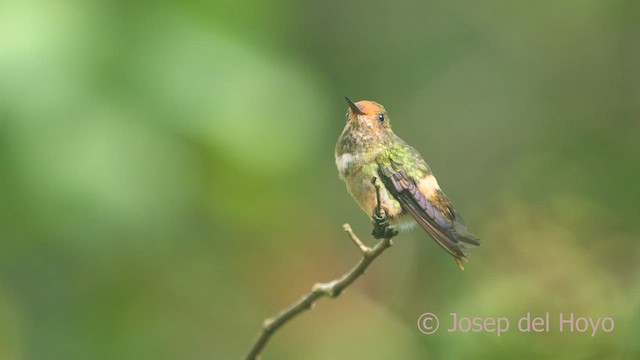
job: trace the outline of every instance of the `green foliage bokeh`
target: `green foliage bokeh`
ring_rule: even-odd
[[[364,276],[336,301],[324,301],[277,333],[265,351],[264,359],[601,358],[631,359],[640,357],[637,335],[640,330],[640,207],[640,8],[636,1],[450,2],[266,1],[111,2],[96,0],[25,0],[0,3],[0,359],[230,359],[243,357],[264,319],[291,303],[317,282],[336,278],[356,263],[359,254],[340,228],[347,221],[366,240],[371,227],[337,177],[332,150],[344,125],[345,97],[378,101],[386,106],[396,132],[422,153],[473,232],[483,240],[464,272],[420,230],[401,235]],[[450,312],[478,316],[506,316],[514,320],[529,312],[615,318],[616,330],[609,334],[522,334],[512,330],[505,335],[441,332],[427,337],[414,326],[421,313],[433,312],[445,319]]]

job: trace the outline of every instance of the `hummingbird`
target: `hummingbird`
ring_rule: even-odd
[[[393,132],[388,114],[384,107],[376,102],[363,100],[355,103],[345,96],[348,106],[346,117],[346,125],[336,145],[335,158],[340,178],[345,181],[349,193],[372,221],[373,227],[372,235],[376,238],[391,238],[398,234],[399,230],[409,229],[417,223],[424,230],[445,250],[453,257],[460,268],[464,271],[463,260],[468,261],[469,255],[466,248],[480,246],[480,239],[468,231],[463,220],[440,187],[430,168],[418,151],[406,143]],[[379,194],[375,193],[378,186]]]

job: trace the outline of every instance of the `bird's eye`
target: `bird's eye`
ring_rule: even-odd
[[[377,117],[377,118],[381,123],[384,122],[385,118],[384,114],[379,114]]]

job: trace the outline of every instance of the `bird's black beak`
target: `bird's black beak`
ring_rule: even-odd
[[[357,114],[364,115],[364,114],[352,100],[347,97],[345,97],[346,100],[349,105],[349,106],[354,113]]]

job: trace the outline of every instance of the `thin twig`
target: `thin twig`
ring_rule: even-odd
[[[332,281],[324,283],[318,283],[313,286],[311,291],[301,298],[295,303],[276,316],[268,319],[264,321],[262,331],[254,343],[245,359],[248,360],[254,360],[258,359],[261,352],[272,335],[281,327],[289,321],[304,311],[311,308],[320,298],[325,297],[335,298],[341,294],[345,288],[354,282],[357,278],[361,276],[373,261],[383,252],[392,245],[392,237],[384,238],[372,248],[366,247],[352,230],[349,224],[344,224],[343,228],[352,241],[357,245],[361,252],[362,257],[356,266],[341,277]],[[380,189],[376,177],[371,181],[376,189],[377,202],[377,210],[382,211],[380,204]]]
[[[378,178],[374,176],[371,181],[371,182],[375,189],[376,195],[376,209],[378,213],[381,217],[385,217],[386,215],[383,210],[381,206],[381,200],[380,191],[381,185],[379,184],[379,180]]]
[[[363,254],[371,250],[368,246],[364,245],[364,244],[353,231],[350,226],[349,224],[344,224],[343,227],[344,231],[348,234],[351,239],[356,245]]]

